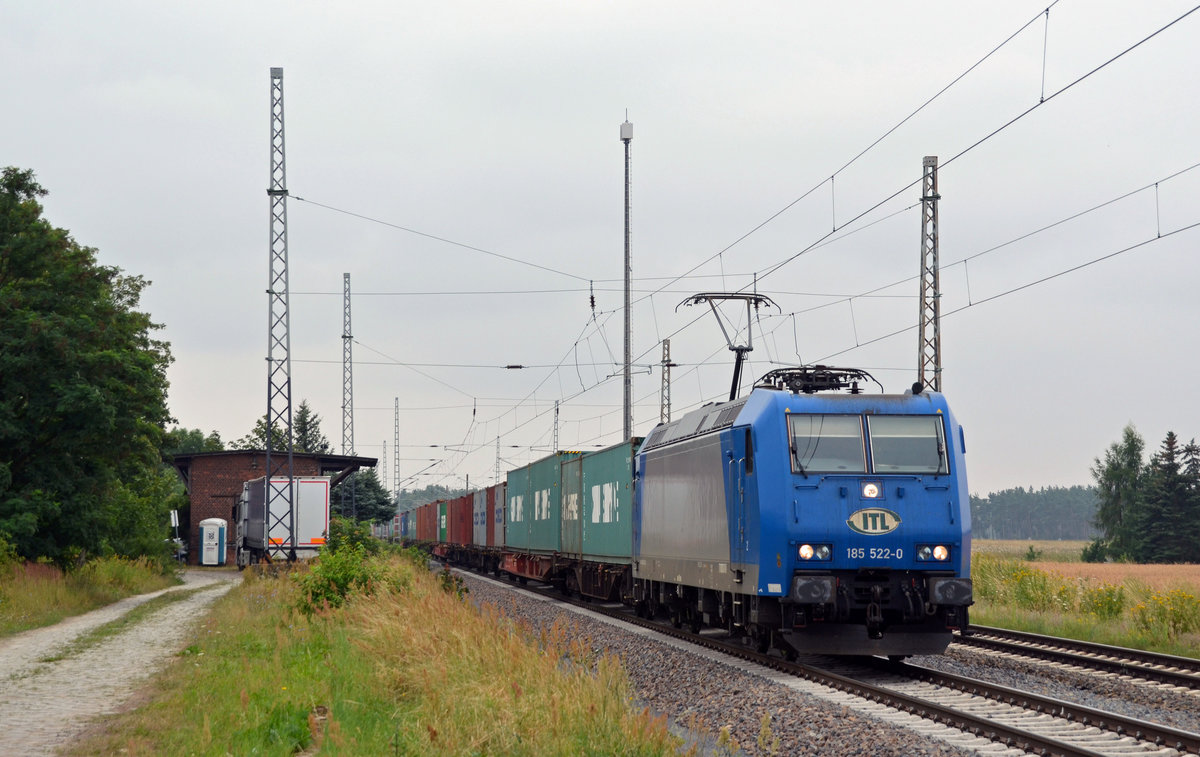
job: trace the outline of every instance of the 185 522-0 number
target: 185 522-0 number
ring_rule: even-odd
[[[863,559],[880,560],[903,559],[903,548],[879,547],[864,548],[858,547],[851,547],[847,549],[847,559]]]

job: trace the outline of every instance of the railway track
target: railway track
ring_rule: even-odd
[[[966,634],[954,634],[954,644],[1030,658],[1164,684],[1184,690],[1200,693],[1200,660],[1004,629],[972,625]]]
[[[567,599],[556,594],[554,599],[628,625],[634,625],[850,695],[1029,754],[1063,756],[1200,754],[1200,735],[1162,725],[915,665],[876,658],[843,658],[813,657],[790,663],[777,656],[758,653],[740,641],[708,633],[694,634],[666,623],[638,618],[622,606]],[[548,592],[525,589],[542,598],[550,598]]]

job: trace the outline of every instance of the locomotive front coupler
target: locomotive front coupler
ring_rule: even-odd
[[[874,639],[880,639],[883,635],[882,629],[883,619],[880,603],[882,599],[882,587],[878,584],[871,586],[871,602],[867,605],[866,612],[866,624],[869,638]]]

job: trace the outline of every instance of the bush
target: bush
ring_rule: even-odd
[[[1200,631],[1200,600],[1183,590],[1175,589],[1163,593],[1155,592],[1132,609],[1132,615],[1135,626],[1150,637],[1156,639],[1174,640],[1183,634]]]
[[[297,580],[301,589],[301,595],[298,601],[298,608],[307,615],[322,608],[342,606],[349,595],[357,591],[370,593],[373,584],[377,583],[381,577],[379,568],[367,556],[365,548],[361,545],[344,546],[340,548],[324,550],[312,563],[308,572],[300,575]]]
[[[1081,561],[1087,563],[1098,563],[1105,562],[1107,558],[1107,546],[1101,539],[1097,538],[1083,548],[1081,555]]]
[[[379,554],[383,544],[370,534],[369,524],[335,516],[331,521],[323,553],[330,552],[337,552],[346,548],[362,548],[364,555],[371,556]]]
[[[1122,586],[1103,583],[1097,587],[1082,587],[1079,603],[1080,612],[1091,614],[1101,619],[1112,620],[1120,618],[1125,608],[1125,592]]]

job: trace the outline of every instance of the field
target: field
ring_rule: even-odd
[[[1139,565],[1123,563],[1084,563],[1078,558],[1087,541],[996,540],[974,540],[972,549],[976,555],[984,554],[1005,559],[1025,560],[1031,545],[1039,557],[1031,563],[1039,569],[1067,577],[1114,584],[1133,582],[1155,590],[1163,591],[1173,588],[1189,588],[1195,592],[1200,592],[1200,565],[1192,564],[1168,565]]]
[[[1015,541],[974,541],[973,571],[976,605],[971,610],[971,622],[1196,657],[1200,654],[1200,565],[1138,565],[1119,563],[1085,563],[1078,560],[1085,542]]]

